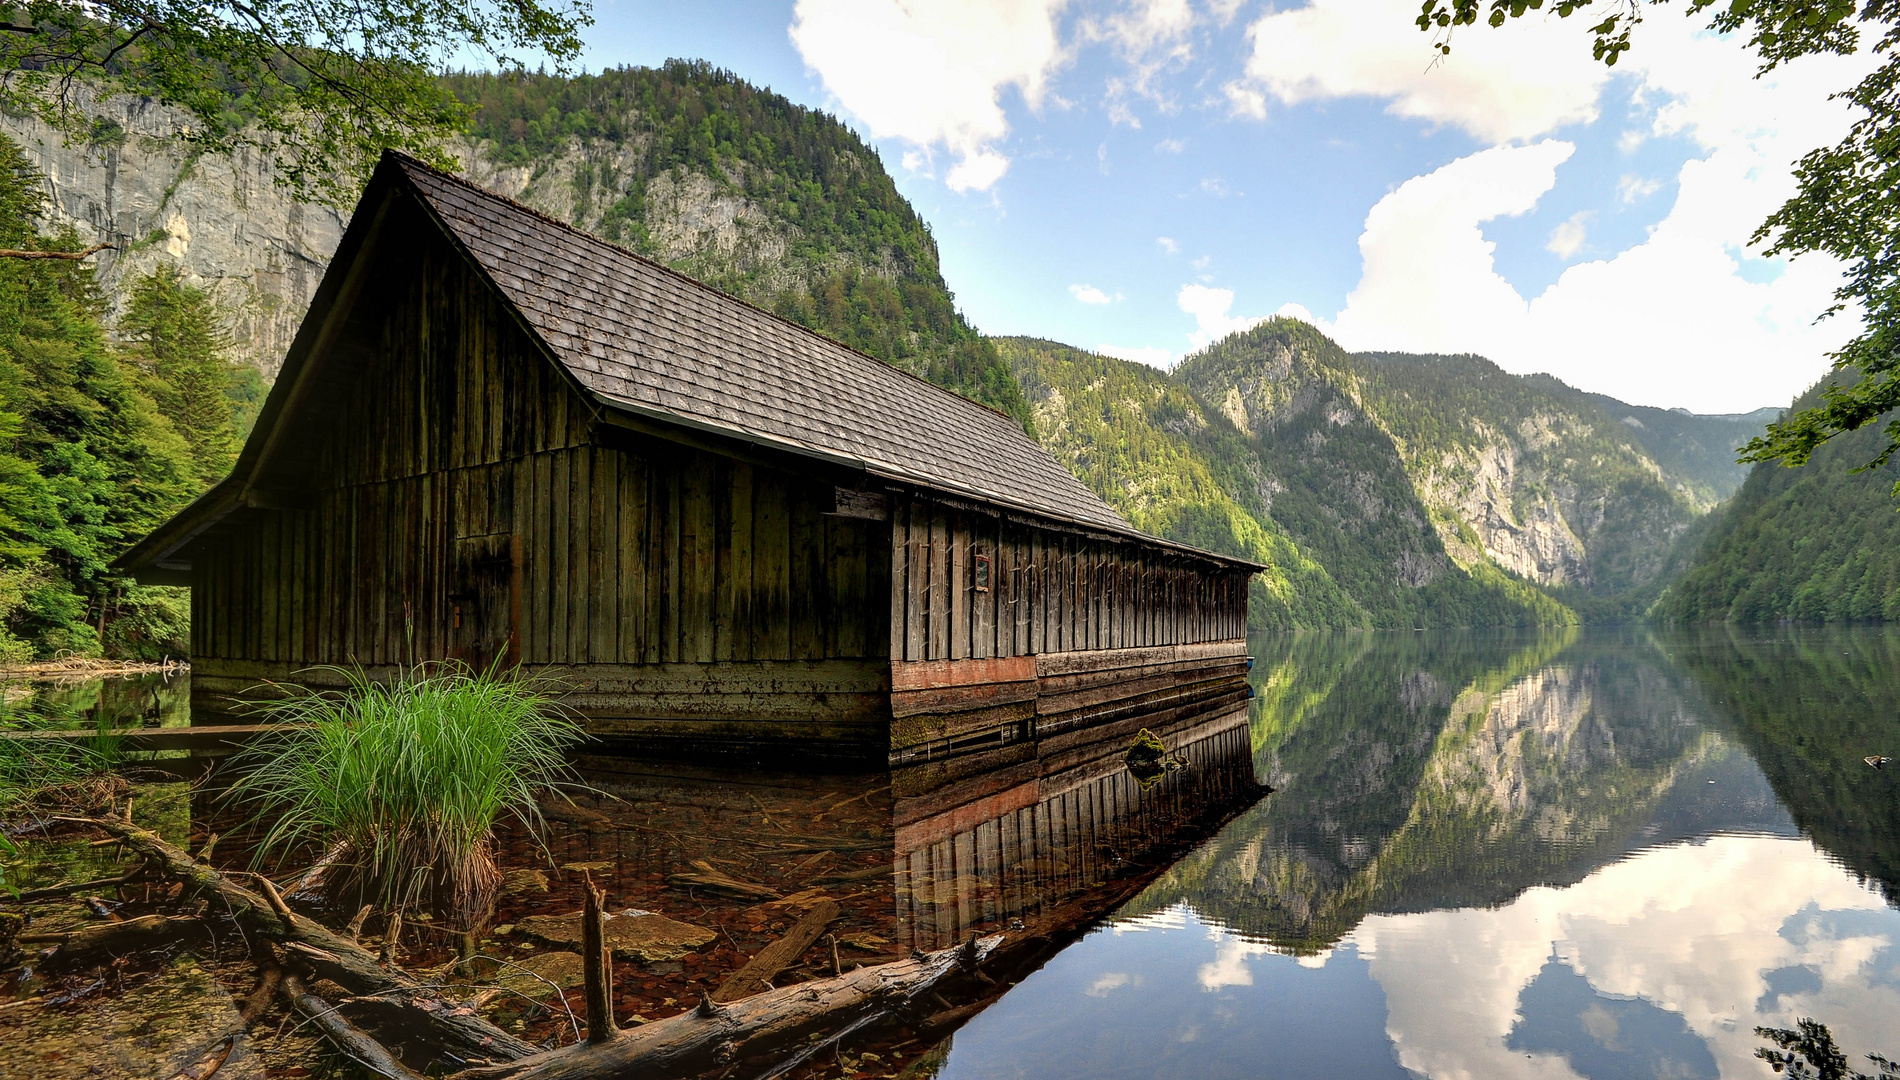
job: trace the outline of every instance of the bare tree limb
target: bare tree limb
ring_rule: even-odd
[[[100,242],[78,252],[32,250],[0,249],[0,258],[8,258],[26,260],[65,260],[74,261],[86,258],[102,250],[118,250],[115,244]]]

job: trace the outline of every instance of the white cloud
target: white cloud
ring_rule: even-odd
[[[843,108],[865,124],[873,136],[901,138],[921,147],[943,146],[958,159],[944,176],[953,191],[987,190],[1005,173],[1009,159],[996,148],[1010,129],[1000,99],[1004,89],[1014,86],[1033,109],[1040,105],[1051,75],[1065,61],[1054,20],[1067,0],[798,0],[789,33],[797,50]]]
[[[1162,140],[1155,145],[1155,150],[1162,153],[1177,154],[1183,151],[1186,147],[1186,141],[1172,138],[1167,138]]]
[[[1073,284],[1068,287],[1069,293],[1077,300],[1084,304],[1097,305],[1107,305],[1119,298],[1110,296],[1097,287],[1087,284]]]
[[[1177,303],[1181,310],[1195,317],[1197,329],[1188,335],[1190,345],[1195,348],[1202,347],[1229,334],[1247,330],[1263,321],[1261,317],[1235,316],[1230,314],[1235,296],[1233,290],[1198,284],[1183,285],[1177,295]]]
[[[1175,240],[1166,236],[1161,236],[1156,238],[1156,243],[1165,253],[1170,255],[1177,254],[1179,250],[1179,246]]]
[[[1105,102],[1112,122],[1141,127],[1125,102],[1131,96],[1150,99],[1167,111],[1174,107],[1173,100],[1160,90],[1155,79],[1164,71],[1181,68],[1193,58],[1192,32],[1198,20],[1188,0],[1125,0],[1119,8],[1104,16],[1089,16],[1079,20],[1077,35],[1082,41],[1110,43],[1124,63],[1126,74],[1110,77],[1105,84]]]
[[[1456,126],[1489,143],[1525,140],[1598,117],[1598,93],[1610,76],[1605,66],[1592,60],[1575,23],[1527,17],[1498,30],[1474,29],[1457,34],[1452,54],[1434,62],[1429,37],[1415,27],[1416,0],[1316,0],[1309,6],[1289,11],[1270,11],[1248,27],[1253,49],[1242,78],[1224,88],[1235,113],[1263,118],[1268,96],[1287,106],[1310,100],[1363,96],[1389,99],[1389,113]]]
[[[1624,204],[1632,204],[1646,198],[1660,190],[1662,185],[1659,181],[1631,174],[1625,174],[1619,178],[1617,186],[1617,200]]]
[[[1113,991],[1132,984],[1138,986],[1141,980],[1123,972],[1104,973],[1095,980],[1085,992],[1090,997],[1105,997]]]
[[[1170,369],[1180,355],[1162,347],[1124,347],[1104,344],[1097,346],[1095,351],[1103,355],[1123,360],[1140,363],[1164,370]]]
[[[1575,255],[1583,246],[1587,237],[1587,223],[1595,212],[1587,210],[1575,213],[1552,230],[1545,245],[1547,250],[1566,260]]]
[[[1687,138],[1704,154],[1680,167],[1675,204],[1642,241],[1612,257],[1574,264],[1538,296],[1523,296],[1497,270],[1484,223],[1528,211],[1557,184],[1557,166],[1573,152],[1566,141],[1517,142],[1594,114],[1606,74],[1574,69],[1541,34],[1557,30],[1564,50],[1590,63],[1574,27],[1531,19],[1527,27],[1460,32],[1449,65],[1424,75],[1419,64],[1399,63],[1413,29],[1356,31],[1392,21],[1363,14],[1357,2],[1348,21],[1340,0],[1320,0],[1311,8],[1269,15],[1255,24],[1256,61],[1277,58],[1277,69],[1251,68],[1254,84],[1286,100],[1359,95],[1387,98],[1392,112],[1459,127],[1500,144],[1403,183],[1370,210],[1360,242],[1363,276],[1334,322],[1345,347],[1481,352],[1513,371],[1548,371],[1572,383],[1643,403],[1728,412],[1784,403],[1826,369],[1825,355],[1857,330],[1852,315],[1815,324],[1839,281],[1840,265],[1821,255],[1794,260],[1771,283],[1745,281],[1738,258],[1755,226],[1795,189],[1788,163],[1845,133],[1849,112],[1827,96],[1868,69],[1868,57],[1804,59],[1757,79],[1754,58],[1732,40],[1707,34],[1685,18],[1647,19],[1618,71],[1650,114],[1648,135]],[[1550,248],[1568,257],[1581,250],[1584,222],[1575,218],[1552,233]],[[1641,198],[1654,181],[1626,176],[1618,198]],[[1521,56],[1491,52],[1512,42],[1522,45]],[[1511,99],[1519,80],[1530,80],[1521,101]]]
[[[1202,179],[1199,183],[1200,190],[1219,198],[1223,198],[1230,194],[1231,190],[1224,180],[1218,177],[1209,177]]]

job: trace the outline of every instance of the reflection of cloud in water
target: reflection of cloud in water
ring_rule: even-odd
[[[1705,1041],[1724,1075],[1755,1076],[1756,1024],[1790,1025],[1796,1015],[1821,1017],[1847,1047],[1891,1050],[1892,1034],[1881,1018],[1900,1014],[1900,995],[1888,984],[1895,961],[1888,937],[1824,916],[1865,911],[1890,928],[1896,921],[1877,895],[1856,885],[1805,841],[1753,836],[1731,836],[1652,850],[1606,867],[1567,889],[1533,888],[1502,908],[1368,917],[1351,936],[1387,995],[1389,1032],[1402,1065],[1436,1078],[1577,1076],[1551,1042],[1556,1019],[1523,1015],[1539,1001],[1525,992],[1555,958],[1600,994],[1642,1002],[1680,1017],[1688,1032]],[[1781,979],[1771,994],[1770,974],[1795,966],[1817,971],[1819,986]],[[1549,1036],[1543,1044],[1506,1045],[1513,1031],[1527,1024]],[[1624,1053],[1664,1054],[1666,1047],[1629,1047]],[[1580,1014],[1568,1021],[1587,1034],[1589,1021]]]

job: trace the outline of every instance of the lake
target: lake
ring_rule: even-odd
[[[1255,775],[1275,789],[959,1031],[934,1057],[941,1080],[1001,1077],[1767,1077],[1754,1029],[1812,1016],[1828,1024],[1851,1056],[1900,1049],[1900,764],[1876,771],[1863,757],[1900,753],[1900,632],[1881,630],[1715,630],[1317,635],[1256,640],[1251,737]]]
[[[1900,755],[1900,629],[1341,633],[1256,638],[1249,712],[1153,721],[1176,767],[1136,776],[1123,763],[1133,721],[889,770],[822,774],[776,762],[672,762],[588,751],[576,759],[590,790],[558,806],[543,836],[504,826],[496,844],[508,886],[479,941],[480,956],[524,964],[571,946],[530,935],[531,916],[577,910],[587,874],[621,907],[668,916],[688,932],[686,948],[617,962],[616,1013],[629,1023],[676,1014],[780,936],[813,903],[836,902],[830,937],[779,978],[781,987],[994,934],[1029,943],[1023,960],[968,996],[788,1074],[794,1080],[899,1076],[940,1080],[1284,1077],[1769,1077],[1754,1028],[1819,1018],[1854,1056],[1900,1050],[1900,765],[1870,768],[1867,755]],[[189,698],[179,680],[143,679],[11,691],[12,707],[59,726],[183,724]],[[149,779],[138,787],[137,820],[195,850],[217,835],[216,863],[248,868],[249,831],[216,798],[216,773],[208,784]],[[118,857],[81,837],[27,844],[22,885],[111,874]],[[484,1014],[533,1042],[572,1040],[576,989],[566,1003],[540,993],[492,999]],[[0,1012],[0,1037],[63,1047],[93,1014],[22,1009]],[[451,938],[424,925],[404,930],[402,958],[415,971],[455,957]],[[227,1001],[247,994],[255,972],[233,936],[229,955],[204,953]],[[240,1042],[267,1067],[302,1068],[318,1059],[304,1043]],[[56,988],[23,970],[0,974],[0,1003]],[[129,1030],[149,1021],[137,992],[99,1006]],[[206,761],[172,760],[169,775],[201,778]],[[47,901],[44,916],[74,918],[68,903]],[[188,1039],[164,1051],[182,1060],[197,1050]]]

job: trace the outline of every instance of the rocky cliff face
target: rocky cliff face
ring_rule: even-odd
[[[226,316],[238,358],[274,376],[340,239],[346,220],[336,209],[295,200],[277,183],[274,162],[251,152],[228,156],[198,154],[175,137],[184,123],[183,114],[147,99],[121,97],[86,105],[99,124],[94,142],[74,145],[37,120],[0,114],[0,131],[20,144],[43,173],[52,225],[72,227],[84,243],[107,242],[117,246],[98,255],[99,281],[116,307],[123,285],[166,263],[179,267],[190,284],[209,290]]]
[[[189,284],[209,290],[226,317],[237,358],[274,377],[347,224],[347,210],[299,200],[278,183],[274,161],[266,154],[210,155],[195,152],[179,138],[186,115],[149,99],[120,97],[83,102],[99,131],[91,142],[71,142],[33,118],[0,115],[0,133],[20,143],[44,177],[52,226],[72,226],[82,241],[114,244],[98,258],[99,281],[116,308],[124,286],[163,263],[179,267]],[[822,280],[851,270],[894,280],[899,272],[889,249],[849,252],[833,251],[747,193],[747,178],[767,166],[740,160],[663,167],[652,175],[651,136],[639,130],[638,117],[625,117],[616,139],[571,137],[527,163],[503,162],[504,152],[491,140],[468,138],[451,147],[469,180],[588,231],[638,247],[643,253],[767,307],[789,291],[811,292]],[[860,174],[873,165],[846,153],[843,171]],[[640,191],[637,212],[627,210],[630,186]]]
[[[1183,363],[1177,374],[1282,461],[1293,455],[1329,491],[1334,514],[1357,517],[1361,533],[1389,518],[1387,555],[1399,580],[1411,585],[1428,583],[1447,560],[1467,570],[1485,563],[1546,586],[1615,593],[1647,584],[1659,573],[1674,541],[1709,504],[1700,481],[1665,472],[1628,427],[1615,421],[1598,401],[1551,380],[1514,377],[1478,357],[1424,357],[1395,354],[1349,356],[1305,324],[1277,320],[1214,346]]]

